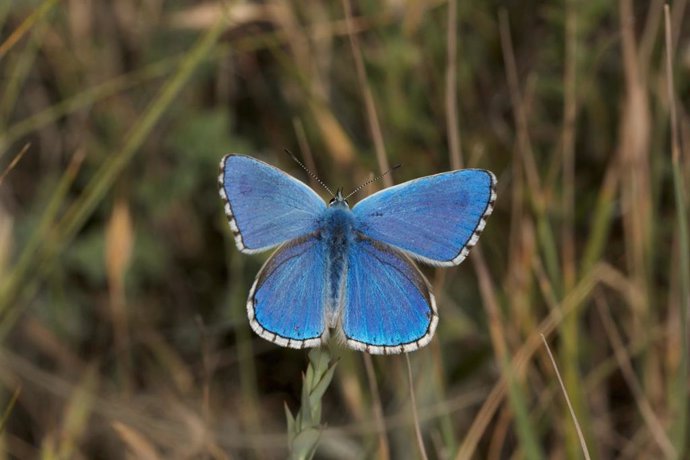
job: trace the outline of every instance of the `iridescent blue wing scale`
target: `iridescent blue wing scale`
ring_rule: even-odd
[[[346,342],[351,348],[375,354],[388,354],[412,351],[425,345],[432,339],[438,320],[435,300],[423,275],[405,254],[386,245],[357,233],[351,245],[348,256],[347,282],[344,295],[342,316],[340,326]]]
[[[250,291],[247,307],[248,316],[252,329],[261,337],[282,346],[301,348],[317,346],[326,338],[325,317],[324,307],[325,303],[326,267],[325,245],[322,240],[310,234],[287,243],[280,247],[267,261],[259,273]]]
[[[461,263],[476,243],[485,225],[485,218],[491,214],[496,197],[495,190],[496,178],[490,171],[475,169],[466,169],[443,173],[414,180],[385,189],[364,199],[353,208],[357,223],[357,230],[370,238],[384,242],[402,250],[415,259],[437,266],[452,266]]]
[[[260,252],[315,231],[319,224],[319,219],[326,207],[324,201],[307,185],[272,166],[248,156],[231,154],[224,157],[220,162],[219,193],[225,204],[225,212],[239,250],[246,253]]]

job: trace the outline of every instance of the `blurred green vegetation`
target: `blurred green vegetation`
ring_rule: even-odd
[[[284,349],[257,338],[249,329],[244,305],[251,282],[267,255],[243,256],[235,249],[217,192],[218,161],[226,152],[250,153],[306,181],[306,175],[282,151],[298,152],[327,184],[353,189],[386,163],[405,165],[393,173],[395,183],[447,170],[458,164],[489,169],[498,176],[498,204],[472,257],[457,269],[425,269],[438,297],[441,321],[432,344],[410,355],[422,442],[430,458],[583,458],[583,449],[539,333],[546,334],[592,458],[688,458],[688,274],[687,185],[690,180],[690,41],[687,0],[674,1],[670,9],[673,86],[667,72],[663,3],[626,0],[445,2],[433,0],[352,1],[352,21],[347,23],[344,2],[246,2],[34,0],[0,2],[0,414],[0,458],[284,458],[301,428],[323,421],[316,458],[413,458],[419,455],[404,357],[370,357],[337,347],[330,350],[340,361],[327,392],[315,402],[301,379],[309,361],[305,351]],[[284,403],[292,414],[310,414],[303,427],[286,423]],[[456,39],[455,68],[449,67],[448,48]],[[365,73],[358,75],[354,51],[362,54]],[[677,122],[672,130],[670,94],[674,97]],[[364,94],[371,94],[377,123]]]

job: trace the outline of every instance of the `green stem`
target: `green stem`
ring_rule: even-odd
[[[309,363],[303,381],[301,401],[301,407],[294,417],[286,405],[285,408],[287,425],[290,459],[312,459],[315,453],[321,433],[321,400],[332,380],[337,361],[332,359],[327,347],[323,346],[310,350],[309,355]]]

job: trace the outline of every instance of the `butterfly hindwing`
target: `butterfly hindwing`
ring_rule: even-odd
[[[357,229],[370,238],[381,241],[401,249],[416,259],[433,265],[450,266],[459,264],[467,255],[476,242],[485,224],[485,218],[491,214],[496,195],[494,190],[496,181],[495,177],[489,170],[467,169],[443,173],[414,180],[385,189],[364,199],[353,208],[357,221]]]
[[[322,199],[307,185],[272,166],[248,156],[231,154],[224,157],[220,163],[219,189],[220,194],[225,203],[225,210],[239,250],[248,253],[259,252],[315,231],[318,224],[318,220],[326,206]]]
[[[427,344],[431,340],[438,321],[435,300],[423,275],[406,255],[386,245],[361,235],[356,235],[349,249],[347,279],[344,296],[341,326],[347,344],[352,348],[376,354],[386,354],[412,351]]]
[[[321,344],[325,331],[324,319],[326,258],[323,241],[310,234],[287,243],[280,247],[267,261],[259,273],[251,289],[247,303],[247,311],[251,325],[255,332],[264,338],[280,345],[295,348],[313,347]]]

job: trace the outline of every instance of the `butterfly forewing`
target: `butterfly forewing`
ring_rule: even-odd
[[[486,217],[491,214],[496,195],[494,189],[496,181],[494,175],[487,170],[469,169],[448,172],[413,180],[381,191],[364,199],[353,208],[359,231],[373,239],[381,241],[401,249],[416,259],[430,264],[444,266],[457,265],[465,258],[484,227]]]
[[[225,203],[225,211],[237,245],[241,251],[249,253],[260,252],[313,232],[317,229],[319,217],[326,207],[324,201],[308,186],[274,167],[248,156],[230,154],[224,157],[220,164],[219,191]]]

